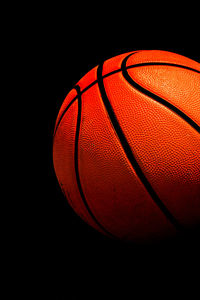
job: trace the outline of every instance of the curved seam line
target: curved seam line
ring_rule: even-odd
[[[122,74],[123,76],[130,85],[137,91],[157,102],[166,107],[172,111],[188,124],[199,133],[200,132],[200,128],[197,123],[196,123],[188,116],[182,111],[168,101],[164,99],[150,91],[145,88],[136,82],[129,74],[126,67],[126,63],[130,55],[129,55],[123,60],[122,65]]]
[[[187,66],[181,65],[175,63],[161,62],[147,62],[145,63],[141,63],[133,65],[127,66],[126,67],[127,69],[136,67],[151,66],[158,66],[156,65],[165,66],[169,66],[174,67],[181,68],[192,71],[198,73],[200,73],[200,70],[195,69]],[[127,58],[128,57],[124,58],[127,59]],[[131,55],[133,55],[132,53]]]
[[[78,162],[78,144],[80,129],[81,121],[82,103],[81,95],[80,91],[80,87],[78,85],[74,87],[76,89],[78,98],[78,108],[77,123],[75,137],[74,159],[74,163],[75,169],[76,179],[80,195],[85,206],[85,207],[95,223],[108,235],[116,239],[116,237],[105,228],[97,219],[91,210],[86,200],[86,198],[83,191],[80,178]]]
[[[126,70],[129,69],[146,66],[151,65],[151,66],[156,65],[160,65],[160,66],[164,65],[169,66],[181,68],[200,73],[200,71],[186,66],[176,64],[157,62],[150,62],[146,63],[143,63],[132,65],[126,67]],[[61,121],[67,111],[72,103],[79,97],[77,95],[76,97],[71,100],[71,101],[65,109],[60,117],[54,130],[53,138],[55,136],[56,132]],[[81,95],[89,89],[94,85],[98,83],[98,80],[96,80],[94,81],[81,91],[80,90]],[[122,68],[120,68],[102,76],[104,78],[108,77],[112,75],[121,71],[122,71]],[[135,53],[132,53],[125,58],[126,59],[134,54],[138,53],[137,52],[133,52]]]
[[[154,202],[160,209],[168,220],[174,225],[177,230],[182,231],[183,231],[183,227],[182,226],[170,212],[161,200],[145,176],[143,172],[135,158],[133,154],[130,146],[120,126],[114,111],[107,96],[104,85],[103,80],[102,72],[103,66],[103,64],[98,67],[97,73],[99,88],[101,95],[102,101],[108,114],[110,120],[121,144],[125,154],[141,182],[144,186]]]

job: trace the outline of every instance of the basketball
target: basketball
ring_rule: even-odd
[[[61,107],[56,120],[53,138],[53,160],[55,172],[60,186],[68,202],[75,212],[88,224],[103,234],[114,239],[139,243],[166,239],[195,229],[200,223],[200,64],[194,60],[172,52],[157,50],[141,50],[118,55],[103,62],[87,73],[69,92]]]

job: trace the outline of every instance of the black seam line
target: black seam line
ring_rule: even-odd
[[[129,54],[123,61],[122,64],[122,74],[127,81],[132,86],[137,90],[143,94],[158,102],[168,108],[185,121],[199,133],[200,133],[200,128],[193,120],[180,110],[176,107],[170,103],[166,100],[151,92],[140,85],[135,81],[133,79],[128,73],[126,65],[127,61],[130,56]]]
[[[197,70],[189,67],[177,64],[168,63],[156,62],[150,62],[148,63],[143,63],[131,65],[126,67],[126,69],[130,69],[139,67],[150,66],[170,66],[184,69],[192,71],[199,73],[200,73],[200,71]],[[109,76],[122,71],[122,68],[115,70],[102,76],[104,78],[109,77]],[[84,89],[81,91],[81,95],[82,94],[90,88],[97,83],[98,83],[98,80],[96,80],[94,81]],[[135,53],[131,53],[130,56],[134,54],[137,54]]]
[[[196,72],[196,73],[200,73],[200,71],[197,70],[183,65],[174,64],[170,63],[158,62],[150,62],[146,63],[143,63],[127,66],[126,69],[130,69],[139,67],[150,66],[158,65],[159,66],[169,66],[181,68]],[[61,115],[56,127],[54,131],[54,136],[61,121],[64,115],[67,111],[71,105],[78,97],[76,96],[75,98],[71,100],[71,101]],[[80,90],[81,95],[89,89],[99,81],[96,80],[94,81],[84,89],[81,92]],[[109,76],[122,71],[122,68],[115,70],[103,76],[103,78],[109,77]],[[132,53],[128,56],[130,56],[136,53],[135,51],[135,53]]]
[[[151,66],[170,66],[184,69],[192,71],[198,73],[200,73],[200,71],[196,69],[186,66],[173,63],[157,62],[146,62],[148,63],[143,63],[127,66],[125,67],[128,69],[136,67]],[[128,57],[124,58],[127,59],[127,58]]]
[[[130,146],[120,126],[114,111],[107,96],[104,85],[103,80],[102,72],[103,66],[103,64],[98,67],[97,74],[98,81],[100,93],[101,93],[102,100],[109,116],[111,122],[125,153],[129,161],[136,173],[141,182],[144,186],[151,197],[160,209],[170,222],[174,225],[177,230],[182,231],[183,231],[183,228],[174,217],[163,203],[147,179],[135,158],[133,154]]]
[[[75,140],[74,159],[74,163],[75,169],[76,179],[79,191],[83,202],[88,212],[96,224],[108,235],[114,238],[115,239],[117,238],[104,227],[97,219],[91,210],[86,200],[82,187],[79,173],[78,158],[78,145],[80,129],[81,122],[82,106],[82,102],[80,88],[78,85],[74,87],[76,89],[78,96],[77,94],[78,100],[78,112],[76,129]]]

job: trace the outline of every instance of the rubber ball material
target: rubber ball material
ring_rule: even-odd
[[[152,50],[143,50],[122,54],[107,60],[87,73],[67,95],[59,111],[55,126],[53,145],[53,157],[55,172],[60,185],[69,203],[76,213],[86,222],[97,230],[110,237],[128,241],[145,242],[163,239],[175,236],[180,232],[191,230],[200,223],[200,68],[200,64],[186,57],[171,52]]]

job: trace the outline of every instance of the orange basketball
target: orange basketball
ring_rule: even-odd
[[[200,224],[200,97],[200,64],[186,57],[166,51],[147,50],[127,53],[109,59],[86,74],[69,93],[66,97],[59,112],[55,126],[53,145],[53,157],[55,171],[60,185],[69,203],[76,213],[86,222],[102,233],[114,238],[130,241],[140,242],[157,240],[175,235],[179,232],[188,231]]]

